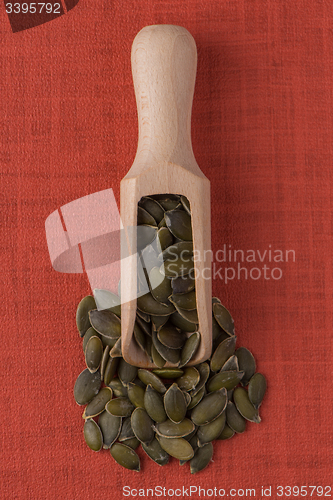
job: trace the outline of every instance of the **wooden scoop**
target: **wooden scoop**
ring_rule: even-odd
[[[211,258],[210,194],[210,182],[201,171],[194,157],[191,141],[191,112],[196,72],[197,54],[195,40],[185,28],[172,25],[155,25],[143,28],[134,39],[131,56],[133,77],[138,111],[139,135],[137,152],[133,165],[121,182],[120,189],[121,218],[124,228],[136,226],[138,202],[142,196],[168,193],[185,195],[190,202],[195,262],[195,287],[201,342],[195,355],[189,364],[194,365],[206,360],[211,354],[212,337]],[[122,350],[124,359],[130,364],[146,368],[156,368],[138,345],[133,336],[133,329],[136,313],[136,299],[132,294],[137,288],[137,268],[136,255],[124,258],[136,248],[136,232],[128,232],[122,243],[121,278],[121,306]],[[168,363],[164,366],[172,366]]]

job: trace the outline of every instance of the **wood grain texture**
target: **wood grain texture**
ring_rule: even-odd
[[[172,193],[185,195],[189,199],[191,207],[194,251],[197,257],[195,264],[196,280],[196,293],[199,324],[202,340],[197,353],[191,364],[196,364],[208,358],[211,351],[211,278],[210,182],[201,171],[194,157],[191,141],[191,113],[197,62],[196,42],[185,28],[169,25],[156,25],[146,27],[140,31],[133,42],[132,51],[132,71],[138,112],[139,130],[138,148],[134,162],[128,173],[121,182],[120,189],[121,218],[124,228],[136,226],[138,200],[143,196],[161,193]],[[144,367],[153,367],[148,358],[136,344],[132,334],[136,310],[136,299],[131,296],[136,288],[136,254],[122,260],[121,268],[122,324],[122,342],[123,356],[129,363]],[[136,247],[135,234],[127,235],[127,240],[123,242],[122,255],[128,255]]]

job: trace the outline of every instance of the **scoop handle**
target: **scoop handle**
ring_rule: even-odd
[[[191,114],[197,63],[197,53],[195,41],[191,34],[183,27],[172,25],[154,25],[143,28],[136,36],[133,42],[131,57],[133,78],[137,104],[139,128],[139,136],[136,160],[145,160],[150,159],[156,161],[169,161],[186,166],[193,164],[197,166],[193,153],[191,141]]]

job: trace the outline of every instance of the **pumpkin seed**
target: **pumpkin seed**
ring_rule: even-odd
[[[255,373],[251,378],[249,382],[248,389],[248,394],[249,398],[255,409],[259,408],[262,402],[266,389],[266,380],[264,376],[260,373]]]
[[[83,348],[83,352],[85,352],[85,349],[88,342],[91,337],[96,336],[100,336],[98,332],[91,327],[86,331],[86,332],[83,337],[83,342],[82,346]]]
[[[121,358],[122,356],[121,339],[121,337],[119,337],[114,345],[110,351],[110,353],[109,353],[111,357],[116,358],[116,357]]]
[[[217,440],[225,440],[229,439],[234,436],[235,432],[235,431],[231,429],[228,425],[229,424],[225,424],[224,428],[221,433]]]
[[[132,438],[135,437],[134,431],[133,431],[131,423],[131,416],[124,418],[122,422],[121,431],[119,435],[118,440],[121,442]],[[116,418],[120,418],[122,417],[118,417]]]
[[[175,326],[170,323],[166,323],[166,324],[159,328],[157,332],[157,337],[160,342],[165,346],[171,349],[178,349],[182,348],[186,340],[186,336],[185,332],[179,331]]]
[[[101,386],[101,379],[99,371],[91,373],[88,369],[84,369],[80,374],[77,379],[75,383],[74,390],[74,399],[78,405],[84,405],[88,403],[92,400],[94,396],[98,394]]]
[[[240,372],[232,371],[224,371],[219,373],[218,373],[212,377],[209,381],[207,386],[208,392],[213,392],[222,388],[225,387],[228,391],[236,387],[241,380],[245,372],[239,371]]]
[[[181,356],[179,367],[180,368],[186,365],[192,358],[196,352],[198,348],[200,343],[201,337],[199,332],[194,332],[186,341],[183,348],[182,347]]]
[[[163,368],[166,362],[166,361],[159,353],[156,348],[154,344],[152,342],[151,351],[152,359],[154,364],[160,368]]]
[[[148,225],[140,225],[137,229],[137,248],[139,252],[145,248],[149,245],[152,244],[156,237],[157,232],[157,228],[156,226]]]
[[[165,219],[163,216],[163,218],[158,225],[158,229],[165,228],[163,227],[167,228]]]
[[[226,413],[224,410],[221,415],[211,422],[198,428],[197,435],[199,442],[199,447],[218,438],[220,435],[225,425],[226,421]]]
[[[93,291],[96,304],[96,307],[99,311],[102,310],[108,309],[119,317],[121,316],[121,312],[120,297],[108,290],[102,289],[94,289]]]
[[[145,331],[146,331],[146,328],[142,325],[150,322],[150,315],[143,312],[137,309],[136,313],[137,315],[137,320],[139,324],[140,327]],[[139,321],[142,320],[143,320],[143,322]],[[149,331],[146,332],[149,334]]]
[[[166,438],[162,436],[157,435],[156,438],[161,446],[169,455],[174,457],[180,460],[190,460],[194,455],[193,449],[187,440],[183,438]]]
[[[140,460],[138,456],[135,451],[131,448],[121,443],[116,442],[111,446],[110,451],[112,456],[118,464],[128,469],[137,471],[138,473],[140,470]]]
[[[221,305],[221,300],[217,297],[212,297],[212,305],[214,305],[214,303],[220,303]]]
[[[88,314],[91,309],[95,309],[96,305],[94,297],[88,295],[81,300],[77,308],[76,315],[76,323],[80,336],[83,337],[88,329],[91,325],[89,320],[89,316]]]
[[[191,401],[188,407],[188,410],[193,409],[202,399],[205,394],[206,391],[204,385],[202,388],[191,397]]]
[[[149,274],[149,281],[151,289],[151,294],[155,300],[161,303],[167,304],[169,303],[168,298],[172,293],[171,280],[165,276],[161,273],[158,267],[153,267]]]
[[[88,370],[92,373],[96,372],[100,366],[102,360],[103,354],[103,346],[100,338],[96,336],[92,336],[87,343],[85,351],[85,360]]]
[[[224,410],[227,404],[227,392],[225,388],[223,388],[207,395],[193,408],[191,415],[191,419],[195,425],[201,426],[207,424],[212,421],[220,415]]]
[[[182,259],[186,262],[189,258],[193,263],[193,245],[192,241],[181,241],[167,247],[162,253],[162,257],[163,261],[174,261],[178,259]]]
[[[131,416],[131,425],[135,435],[141,443],[149,444],[154,438],[153,422],[147,413],[144,408],[137,407],[133,412]]]
[[[186,439],[192,447],[194,454],[195,454],[198,448],[198,440],[196,435],[192,435],[191,437],[187,436],[183,439]],[[179,460],[179,465],[183,465],[189,461],[190,460]],[[195,431],[196,433],[196,430]]]
[[[187,436],[192,433],[195,427],[192,421],[186,418],[181,421],[182,422],[176,423],[170,420],[166,420],[165,422],[161,423],[155,425],[154,428],[159,436],[162,436],[168,438],[183,437]]]
[[[153,330],[152,335],[152,340],[155,347],[158,352],[162,357],[164,359],[172,364],[177,364],[179,363],[181,351],[178,349],[171,349],[162,344],[159,340],[157,336],[157,332]]]
[[[162,252],[173,243],[173,237],[168,228],[166,227],[160,227],[159,223],[159,228],[156,237],[157,245],[157,249],[158,253]],[[162,222],[166,225],[164,217],[161,221]]]
[[[187,408],[191,402],[191,397],[189,393],[185,391],[182,391],[184,395],[186,403]]]
[[[106,405],[105,407],[106,411],[112,415],[120,417],[129,417],[134,409],[134,405],[131,402],[127,397],[118,397],[118,398],[110,400]]]
[[[110,386],[112,388],[111,384],[119,363],[119,358],[111,358],[109,355],[109,360],[108,360],[105,368],[104,377],[103,375],[104,382],[106,386]],[[115,393],[116,396],[119,395]]]
[[[179,378],[176,381],[179,387],[184,391],[189,391],[194,389],[197,385],[200,379],[200,375],[198,370],[194,367],[186,367],[183,375]]]
[[[142,443],[142,447],[146,454],[155,462],[159,465],[162,466],[167,464],[169,460],[169,454],[163,450],[158,441],[155,437],[148,445],[144,443]]]
[[[144,398],[145,390],[141,387],[135,384],[130,382],[128,385],[128,397],[133,405],[136,407],[139,407],[144,408]]]
[[[245,389],[241,387],[237,387],[234,391],[233,398],[237,409],[242,416],[246,419],[252,422],[258,423],[261,421],[257,408],[256,410],[249,399],[248,393]]]
[[[158,224],[157,223],[154,217],[148,212],[143,208],[139,206],[137,212],[137,224],[139,225],[143,224],[146,225],[155,226]]]
[[[170,315],[166,316],[159,316],[151,315],[152,326],[155,331],[156,331],[162,326],[165,324],[166,324],[169,319]]]
[[[137,298],[137,308],[145,313],[157,316],[168,316],[176,310],[172,304],[166,305],[161,303],[154,299],[153,295],[150,293],[141,296]]]
[[[122,418],[111,415],[107,411],[103,411],[99,416],[98,420],[98,424],[101,430],[103,438],[103,448],[108,449],[115,442],[119,435],[121,428],[122,422]]]
[[[133,331],[134,337],[137,343],[144,352],[146,348],[146,336],[144,332],[140,327],[137,319],[136,322],[134,324],[134,329]]]
[[[171,284],[172,290],[173,295],[188,293],[195,289],[195,281],[193,277],[189,275],[184,275],[186,276],[181,276],[176,278],[172,278],[171,280]]]
[[[164,399],[164,405],[166,413],[169,419],[176,423],[180,423],[185,417],[187,409],[187,406],[184,394],[175,382],[170,387],[165,394]]]
[[[106,346],[104,349],[101,363],[100,367],[101,379],[103,382],[105,369],[106,368],[109,358],[110,346]]]
[[[98,415],[103,412],[108,401],[110,401],[112,397],[112,390],[108,387],[103,387],[99,392],[94,398],[90,401],[85,409],[83,416],[85,419],[94,417]]]
[[[158,423],[164,422],[167,418],[166,412],[165,412],[163,400],[161,394],[156,390],[155,390],[151,384],[148,384],[144,395],[144,406],[147,412],[151,419]]]
[[[123,444],[129,447],[134,450],[135,450],[139,447],[140,443],[140,442],[135,436],[132,438],[130,438],[123,441],[122,444]]]
[[[220,371],[231,371],[229,370],[239,371],[238,359],[236,355],[233,355],[229,357],[222,367]]]
[[[84,438],[86,443],[90,449],[97,452],[100,451],[103,445],[103,438],[102,433],[97,423],[93,419],[89,419],[85,421],[83,432],[84,432]]]
[[[117,376],[116,378],[113,378],[108,385],[112,389],[113,393],[116,397],[127,397],[127,391],[128,393],[126,386],[125,388]],[[118,359],[116,358],[114,359],[118,361]]]
[[[119,317],[115,315],[111,310],[105,310],[99,311],[96,309],[89,311],[89,316],[91,324],[96,331],[105,337],[116,339],[120,337],[121,333],[121,322]]]
[[[179,308],[175,303],[174,305],[179,314],[188,321],[192,323],[196,323],[197,324],[199,320],[198,319],[197,309],[192,310],[188,310]]]
[[[198,326],[197,324],[189,322],[184,318],[177,312],[173,312],[175,313],[171,314],[170,319],[171,323],[178,328],[186,332],[191,333],[195,332],[197,330]]]
[[[154,219],[158,224],[163,218],[164,216],[164,210],[160,204],[155,200],[149,197],[142,197],[139,202],[138,205],[150,214]]]
[[[211,358],[210,367],[211,371],[216,372],[220,370],[226,361],[230,356],[234,354],[235,350],[236,340],[236,336],[233,336],[226,339],[219,344]]]
[[[213,447],[212,443],[207,443],[207,444],[203,446],[198,448],[193,458],[191,459],[190,464],[190,470],[191,474],[194,474],[202,470],[206,467],[208,466],[212,459],[213,453]]]
[[[239,369],[245,372],[244,376],[242,380],[242,385],[247,385],[254,374],[256,369],[256,365],[255,360],[252,354],[249,350],[244,347],[241,347],[236,350],[235,355],[237,356],[239,367]]]
[[[180,200],[184,208],[189,215],[191,215],[190,204],[189,200],[184,196],[182,196],[181,195]]]
[[[223,330],[231,336],[235,335],[234,322],[228,310],[221,304],[217,302],[216,302],[214,303],[213,304],[213,313],[216,320]]]
[[[119,363],[118,370],[118,376],[123,385],[127,385],[130,382],[134,381],[138,373],[138,368],[127,363],[123,358],[121,358]]]
[[[166,211],[174,209],[179,203],[180,199],[180,195],[170,194],[157,194],[159,195],[155,195],[151,196],[151,198],[156,199],[159,203]]]
[[[186,211],[174,209],[169,211],[165,212],[164,217],[168,228],[173,235],[178,238],[185,241],[192,241],[192,236],[191,217]]]
[[[191,391],[191,397],[192,397],[196,394],[205,386],[210,374],[210,369],[208,363],[204,362],[202,363],[196,367],[200,375],[200,379],[198,383],[195,388]]]
[[[168,300],[180,309],[184,310],[188,310],[188,311],[196,309],[196,295],[195,290],[185,294],[177,295],[171,295]]]
[[[191,259],[185,260],[178,258],[174,260],[166,260],[160,267],[160,273],[170,278],[176,278],[184,276],[194,272],[194,265]]]
[[[152,372],[157,375],[163,378],[169,379],[173,379],[178,378],[183,375],[184,371],[178,368],[159,368],[157,369],[153,369]]]
[[[166,392],[166,388],[162,381],[158,376],[151,372],[145,369],[139,369],[138,372],[138,376],[139,378],[144,384],[148,385],[150,384],[154,389],[160,393],[164,394]]]
[[[231,430],[238,433],[242,433],[245,431],[246,427],[246,421],[243,417],[238,411],[236,407],[233,402],[229,401],[227,405],[226,411],[227,423]]]

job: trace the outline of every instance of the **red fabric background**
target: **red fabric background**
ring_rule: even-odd
[[[277,498],[276,485],[332,485],[333,454],[332,409],[332,225],[333,3],[323,0],[290,1],[284,0],[186,0],[181,2],[81,0],[73,10],[55,21],[13,35],[3,3],[0,7],[0,69],[1,257],[0,262],[2,318],[1,373],[0,498],[26,500],[100,498],[122,499],[122,486],[142,487],[194,485],[206,488],[255,488],[259,499],[261,485],[272,486],[272,498]],[[119,184],[134,159],[137,140],[137,119],[130,64],[130,49],[135,34],[147,24],[179,24],[190,30],[198,46],[198,69],[193,111],[193,147],[198,163],[212,184],[212,245],[214,251],[229,245],[234,249],[294,249],[297,260],[278,264],[284,273],[280,280],[214,280],[213,289],[234,316],[239,343],[254,352],[258,368],[268,379],[268,391],[261,410],[262,424],[249,424],[246,433],[214,446],[214,463],[194,477],[174,460],[162,469],[142,455],[142,474],[122,470],[106,452],[95,454],[86,447],[82,433],[82,410],[73,401],[73,384],[84,366],[81,344],[75,325],[75,310],[80,299],[90,291],[86,276],[58,274],[51,268],[43,225],[48,215],[62,205],[90,193],[112,187],[119,202]],[[247,270],[263,264],[246,263]]]

